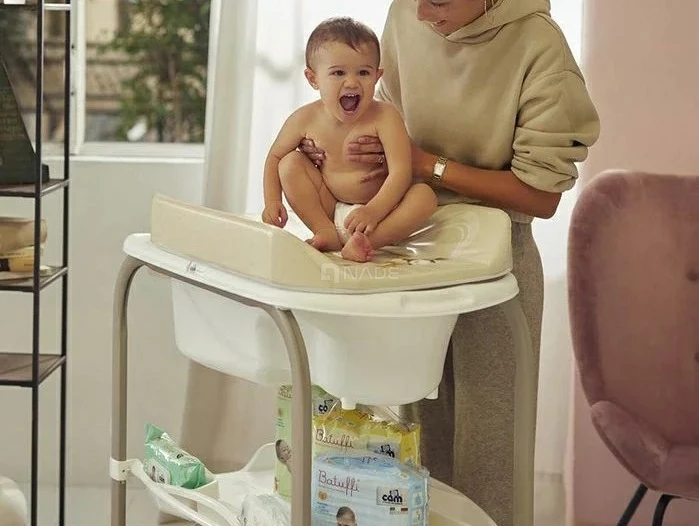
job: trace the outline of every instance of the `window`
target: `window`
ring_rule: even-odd
[[[87,0],[84,4],[84,15],[78,28],[78,35],[83,41],[85,67],[84,72],[85,91],[83,141],[95,142],[203,143],[205,112],[210,0]]]

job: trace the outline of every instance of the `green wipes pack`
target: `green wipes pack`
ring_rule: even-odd
[[[167,433],[152,424],[146,424],[146,432],[144,470],[149,477],[156,482],[189,489],[195,489],[209,482],[205,467],[201,461],[179,448]]]

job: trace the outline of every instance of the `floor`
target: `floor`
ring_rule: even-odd
[[[107,488],[70,487],[67,492],[66,511],[66,526],[107,526],[109,522],[110,494]],[[535,526],[563,526],[565,517],[564,504],[564,492],[560,476],[552,476],[540,475],[537,479],[535,513]],[[127,491],[127,526],[157,526],[157,510],[149,494],[142,489],[134,488]],[[41,486],[39,496],[39,526],[57,526],[57,492],[55,488]],[[168,526],[187,526],[185,522],[168,523]],[[27,494],[27,487],[20,487]]]

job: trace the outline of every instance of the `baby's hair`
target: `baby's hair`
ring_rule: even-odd
[[[307,43],[305,56],[306,62],[306,66],[310,68],[311,60],[317,51],[324,45],[333,42],[339,42],[349,46],[356,51],[361,45],[366,44],[372,45],[375,49],[377,54],[377,66],[380,62],[380,43],[374,31],[366,25],[349,17],[334,17],[325,20],[318,25],[310,35]]]
[[[354,513],[352,509],[348,507],[344,506],[339,508],[336,515],[336,519],[339,519],[344,515],[350,514],[353,518],[356,518]]]

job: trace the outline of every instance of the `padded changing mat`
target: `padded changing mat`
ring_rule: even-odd
[[[493,279],[508,273],[512,268],[510,219],[506,213],[497,209],[467,204],[451,204],[440,206],[424,226],[397,246],[383,247],[369,263],[357,263],[342,259],[338,253],[322,253],[305,243],[305,228],[291,219],[285,229],[264,224],[259,219],[241,216],[183,202],[158,194],[153,199],[151,214],[151,241],[161,248],[245,277],[283,288],[305,291],[357,293],[423,289]]]

